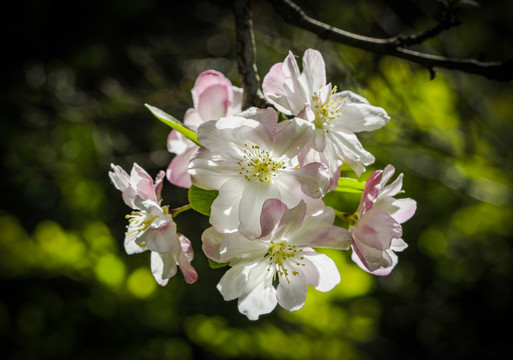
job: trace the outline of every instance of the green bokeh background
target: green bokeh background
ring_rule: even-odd
[[[513,270],[512,236],[513,230],[513,150],[513,85],[455,71],[439,70],[434,81],[423,67],[326,41],[285,24],[266,1],[253,1],[257,62],[261,77],[290,50],[300,57],[306,48],[320,49],[326,61],[328,82],[363,95],[389,112],[392,121],[382,130],[358,135],[365,147],[376,156],[376,162],[361,178],[389,163],[405,174],[404,190],[419,203],[415,217],[403,226],[408,246],[390,277],[371,277],[351,263],[348,252],[328,251],[341,272],[342,282],[328,294],[310,289],[304,309],[291,313],[279,308],[253,323],[237,312],[236,301],[225,302],[214,286],[226,269],[211,270],[201,250],[200,234],[208,225],[208,218],[189,211],[176,218],[179,230],[192,240],[196,255],[193,263],[199,274],[198,283],[187,285],[180,273],[164,288],[156,284],[149,270],[149,253],[128,256],[122,247],[128,209],[106,175],[112,162],[129,169],[135,161],[153,175],[166,168],[172,157],[165,148],[169,129],[153,117],[143,104],[150,103],[180,119],[192,103],[190,92],[197,74],[206,69],[220,70],[238,86],[234,24],[229,2],[141,0],[38,1],[28,0],[11,4],[13,9],[2,13],[3,63],[1,75],[0,140],[1,151],[0,262],[0,340],[3,359],[372,359],[495,358],[509,350]],[[433,23],[436,1],[304,1],[298,1],[312,17],[360,34],[383,37],[418,31]],[[463,24],[426,43],[420,49],[448,56],[511,59],[512,1],[488,1],[480,7],[465,3],[458,15]],[[174,208],[188,203],[185,191],[166,183],[162,196]]]

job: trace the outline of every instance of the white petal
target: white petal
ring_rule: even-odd
[[[251,320],[257,320],[259,316],[270,312],[275,308],[277,303],[276,290],[272,285],[272,280],[273,274],[267,270],[267,264],[263,262],[251,269],[248,277],[248,281],[246,285],[245,293],[239,297],[238,305],[239,311],[247,316]]]
[[[308,284],[315,287],[319,291],[325,292],[329,291],[339,284],[341,279],[340,274],[336,265],[333,260],[326,255],[314,252],[305,252],[304,257],[305,267],[301,267],[303,272],[311,271],[309,261],[313,267],[315,267],[319,275],[318,278],[318,282],[316,283]]]
[[[151,253],[151,267],[152,273],[155,279],[160,285],[165,286],[170,278],[176,274],[177,270],[176,260],[172,256],[170,252],[162,253],[152,252]]]
[[[217,286],[218,290],[226,301],[232,300],[237,298],[242,295],[246,285],[247,279],[249,272],[254,265],[250,266],[242,264],[238,264],[229,269],[223,276],[220,280]]]
[[[190,161],[188,171],[192,179],[192,183],[199,187],[206,189],[213,189],[218,190],[231,178],[238,177],[238,171],[240,171],[240,166],[234,161],[228,161],[222,158],[217,154],[205,148],[201,148],[195,154]]]
[[[305,277],[301,271],[298,271],[294,268],[289,268],[290,272],[287,277],[280,276],[280,279],[276,294],[279,305],[290,311],[296,311],[302,308],[305,303],[307,292],[307,285]],[[296,271],[293,274],[292,271]]]
[[[224,233],[235,231],[239,226],[239,204],[245,188],[244,186],[246,182],[244,179],[238,178],[231,178],[219,189],[219,194],[212,204],[211,209],[210,223],[212,224],[217,231]]]
[[[231,233],[226,236],[220,247],[220,262],[230,262],[231,264],[243,261],[245,262],[258,261],[255,259],[263,259],[267,252],[269,247],[268,242],[260,240],[250,240],[237,233]]]
[[[311,49],[307,49],[303,56],[303,73],[305,77],[307,83],[309,87],[310,93],[316,91],[326,84],[326,78],[325,63],[321,54],[319,51]]]

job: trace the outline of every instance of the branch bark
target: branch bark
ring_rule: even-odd
[[[263,108],[268,106],[259,89],[260,81],[256,64],[255,56],[256,52],[251,15],[251,9],[250,0],[234,0],[233,6],[236,28],[237,59],[239,78],[244,91],[243,96],[243,109],[253,106]]]
[[[489,79],[504,81],[510,81],[513,77],[513,59],[502,62],[487,62],[474,59],[461,59],[429,54],[408,49],[403,46],[421,42],[425,39],[444,30],[450,24],[444,24],[411,37],[399,36],[386,39],[374,38],[352,33],[326,24],[310,17],[297,5],[292,0],[269,0],[278,14],[286,21],[291,24],[309,31],[324,39],[332,40],[347,45],[369,51],[378,54],[396,57],[421,65],[428,69],[433,77],[435,67],[439,67],[454,70],[458,70],[483,76]]]

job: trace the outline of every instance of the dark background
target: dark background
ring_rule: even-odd
[[[310,289],[305,307],[294,314],[278,309],[253,323],[237,312],[236,302],[224,302],[215,286],[225,269],[211,270],[201,250],[200,234],[209,225],[206,218],[188,211],[176,218],[179,228],[193,243],[199,282],[187,286],[180,273],[165,287],[157,286],[150,273],[148,253],[127,256],[122,246],[128,209],[106,176],[111,162],[129,169],[135,160],[153,176],[173,158],[166,150],[167,129],[144,108],[144,102],[154,105],[180,119],[192,103],[190,92],[197,74],[206,69],[220,70],[238,86],[234,23],[229,1],[27,1],[14,2],[1,16],[3,58],[0,85],[1,206],[0,211],[0,342],[4,359],[225,359],[229,358],[296,359],[372,359],[493,358],[510,353],[513,258],[511,236],[513,232],[512,177],[513,94],[511,82],[503,83],[456,71],[438,69],[435,80],[420,66],[325,41],[283,22],[266,1],[253,1],[257,62],[261,77],[290,50],[300,57],[306,48],[320,49],[326,61],[328,82],[363,95],[389,112],[393,120],[382,130],[358,135],[364,146],[378,159],[362,178],[389,163],[405,174],[405,193],[419,202],[416,216],[403,226],[409,248],[399,255],[399,264],[388,278],[371,277],[350,263],[349,253],[330,252],[341,272],[342,283],[326,295]],[[436,1],[364,1],[297,1],[309,15],[343,29],[368,36],[383,37],[419,31],[434,23],[439,7]],[[505,1],[464,2],[457,15],[462,24],[414,49],[448,56],[505,60],[513,57],[511,50],[513,2]],[[187,203],[186,192],[166,183],[163,200],[174,208]]]

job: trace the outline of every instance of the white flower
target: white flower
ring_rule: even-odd
[[[305,303],[308,285],[324,292],[329,291],[340,282],[340,275],[335,264],[327,255],[315,252],[312,247],[332,248],[345,250],[350,247],[351,239],[347,230],[333,225],[334,213],[333,209],[327,207],[311,216],[307,216],[306,204],[302,201],[295,207],[290,210],[276,198],[265,201],[261,215],[262,237],[255,240],[248,239],[238,232],[223,235],[212,228],[207,229],[202,236],[204,253],[213,260],[222,263],[228,263],[231,267],[221,279],[217,287],[226,301],[238,298],[238,310],[252,320],[256,320],[261,315],[271,312],[277,304],[290,311],[299,310]],[[277,281],[277,287],[272,286]]]
[[[404,250],[408,245],[402,240],[402,224],[411,218],[416,210],[416,202],[410,198],[397,199],[393,197],[401,191],[403,174],[399,175],[395,181],[390,184],[386,185],[396,170],[392,165],[387,165],[384,170],[378,170],[373,173],[366,183],[361,202],[356,213],[348,219],[350,223],[350,230],[353,240],[353,251],[352,258],[362,269],[376,275],[388,275],[399,261],[395,252]]]
[[[301,199],[310,202],[325,195],[329,184],[329,172],[324,164],[314,163],[298,168],[295,156],[309,138],[304,136],[310,126],[305,120],[301,126],[296,126],[290,121],[278,122],[278,115],[273,108],[265,110],[252,109],[241,116],[227,117],[205,123],[198,128],[198,140],[204,147],[199,150],[190,162],[189,171],[194,185],[205,189],[218,190],[219,194],[212,204],[210,222],[218,232],[231,232],[238,230],[248,238],[256,238],[261,235],[260,218],[263,203],[269,198],[277,198],[290,207],[297,205]]]
[[[299,155],[299,160],[302,165],[312,162],[321,162],[327,164],[331,173],[331,183],[332,187],[336,186],[341,164],[345,162],[360,176],[364,169],[364,165],[371,165],[375,160],[374,156],[364,149],[355,134],[362,131],[370,131],[378,129],[385,125],[390,119],[386,112],[381,108],[370,105],[366,99],[350,91],[337,92],[337,88],[326,82],[325,64],[321,54],[317,50],[307,49],[303,57],[303,69],[301,73],[293,54],[290,51],[284,62],[275,64],[264,78],[262,87],[265,96],[277,109],[287,115],[293,115],[307,120],[315,124],[315,132],[311,144],[303,149]]]
[[[151,263],[152,271],[157,282],[162,285],[166,285],[169,278],[175,275],[178,263],[187,282],[191,283],[197,281],[197,273],[190,264],[193,255],[189,240],[176,232],[176,225],[168,211],[168,206],[160,206],[161,198],[161,191],[165,174],[162,170],[158,175],[154,184],[152,179],[144,169],[134,162],[130,176],[119,166],[111,164],[113,171],[108,173],[115,187],[121,191],[125,203],[134,210],[126,216],[129,221],[124,244],[127,254],[139,253],[147,250],[151,250]]]
[[[231,82],[223,74],[213,70],[208,70],[203,72],[199,75],[191,92],[194,106],[193,108],[188,109],[184,117],[184,125],[195,132],[202,123],[211,120],[216,120],[222,117],[236,114],[241,111],[242,97],[242,89],[232,86]],[[168,137],[167,145],[168,151],[177,154],[170,163],[166,173],[168,180],[175,185],[186,188],[190,188],[191,184],[191,180],[187,170],[188,164],[193,154],[199,147],[176,130],[172,130]]]

